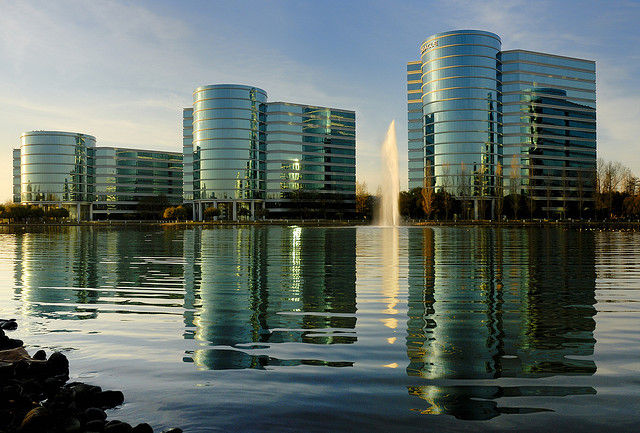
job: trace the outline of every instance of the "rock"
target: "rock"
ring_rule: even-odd
[[[124,403],[124,394],[120,391],[104,391],[94,396],[94,401],[96,405],[102,407],[103,409],[115,407]]]
[[[98,419],[94,419],[89,421],[85,424],[85,428],[87,431],[98,432],[103,432],[105,427],[105,425],[104,420]]]
[[[0,350],[6,350],[18,348],[23,346],[23,341],[18,339],[11,339],[5,336],[0,337]]]
[[[30,367],[28,361],[27,361],[23,359],[19,361],[14,364],[14,376],[17,378],[23,378],[28,376]]]
[[[104,433],[131,433],[132,427],[128,424],[123,422],[117,421],[111,421],[104,425]]]
[[[161,433],[183,433],[182,429],[178,428],[172,428],[167,430],[166,430]]]
[[[91,406],[95,405],[96,396],[103,390],[98,386],[96,386],[80,383],[75,382],[66,386],[72,393],[73,398],[77,406],[81,408],[85,408]]]
[[[61,430],[65,433],[77,433],[82,431],[82,427],[80,421],[75,417],[70,417],[65,420],[65,421],[63,425],[63,430]]]
[[[33,359],[43,361],[47,360],[46,359],[46,353],[43,349],[39,350],[33,355]]]
[[[105,412],[102,409],[94,407],[90,407],[84,411],[85,416],[88,421],[99,420],[104,422],[106,420],[107,416]]]
[[[65,355],[59,352],[55,352],[51,354],[47,362],[47,366],[53,375],[62,374],[68,374],[69,370],[69,364],[68,360]]]
[[[49,425],[52,420],[50,412],[45,408],[39,406],[29,411],[24,418],[20,426],[20,432],[30,432],[37,433],[45,431]]]
[[[7,319],[9,320],[0,319],[0,328],[6,330],[13,330],[17,329],[17,323],[15,319]]]
[[[131,431],[131,433],[153,433],[153,429],[149,424],[145,423],[141,423],[134,427]]]

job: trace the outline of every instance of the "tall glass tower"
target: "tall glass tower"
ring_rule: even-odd
[[[593,200],[593,180],[596,158],[595,103],[595,61],[520,50],[501,51],[501,40],[496,34],[477,30],[456,30],[436,34],[426,39],[420,46],[420,60],[407,63],[408,125],[408,177],[410,189],[430,187],[449,193],[475,209],[474,218],[493,218],[495,199],[510,194],[527,197],[531,213],[555,215],[588,208]]]
[[[192,135],[193,139],[194,201],[199,213],[208,205],[219,207],[225,215],[232,215],[234,220],[240,207],[253,208],[256,200],[264,200],[265,130],[265,116],[267,93],[263,90],[255,87],[240,85],[221,84],[198,87],[194,92]]]

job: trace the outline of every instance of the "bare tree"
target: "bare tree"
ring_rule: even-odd
[[[504,202],[503,172],[502,165],[498,162],[496,167],[495,184],[495,194],[496,198],[495,213],[499,221],[502,215]]]
[[[450,191],[452,182],[450,174],[450,165],[447,163],[441,167],[442,173],[441,179],[442,179],[440,190],[443,194],[443,203],[445,210],[445,219],[449,220],[449,213],[451,206],[451,193]]]
[[[585,177],[582,167],[577,172],[577,192],[578,196],[579,214],[579,218],[582,219],[582,214],[584,205],[585,185]]]
[[[423,186],[421,191],[422,197],[422,207],[425,214],[429,219],[434,210],[433,204],[435,196],[433,182],[434,184],[433,172],[431,164],[427,161],[424,172]]]
[[[460,172],[458,178],[458,194],[463,203],[464,215],[465,219],[469,219],[470,204],[469,200],[471,193],[470,177],[467,174],[467,170],[465,165],[463,162],[460,167]]]
[[[562,192],[563,212],[562,210],[563,219],[566,219],[567,215],[567,210],[569,194],[569,187],[570,183],[567,174],[566,167],[563,167],[562,172]]]
[[[509,191],[512,196],[512,207],[514,214],[514,218],[517,219],[520,202],[519,198],[520,194],[520,169],[515,155],[514,155],[511,162],[510,183],[510,191]]]

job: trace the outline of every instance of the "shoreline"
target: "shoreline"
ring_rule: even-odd
[[[176,221],[172,222],[164,221],[138,221],[134,220],[122,221],[96,221],[43,223],[45,222],[15,223],[0,223],[0,227],[29,229],[27,228],[80,227],[113,228],[140,227],[188,228],[202,227],[206,228],[240,226],[292,226],[315,227],[343,227],[376,226],[369,221],[349,220],[292,220],[236,221],[214,221],[210,222]],[[445,226],[458,227],[469,227],[473,226],[513,228],[520,227],[557,227],[583,229],[640,230],[640,221],[576,221],[522,220],[494,221],[484,220],[460,220],[456,221],[408,221],[398,227],[441,227]]]

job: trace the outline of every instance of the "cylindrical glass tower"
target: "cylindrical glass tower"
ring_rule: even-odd
[[[95,147],[96,139],[92,136],[79,133],[52,131],[32,131],[21,134],[21,203],[49,203],[54,204],[88,202],[89,189],[87,177],[88,173],[88,152]]]
[[[255,87],[239,85],[222,84],[198,87],[194,92],[193,117],[194,183],[194,199],[199,202],[252,201],[264,198],[265,142],[265,116],[267,95],[265,91]]]
[[[500,38],[492,33],[473,30],[458,30],[433,35],[421,43],[422,82],[422,96],[425,156],[425,178],[433,179],[435,187],[462,198],[493,198],[496,170],[501,152],[501,126],[499,80],[500,63],[497,56],[501,48]]]

